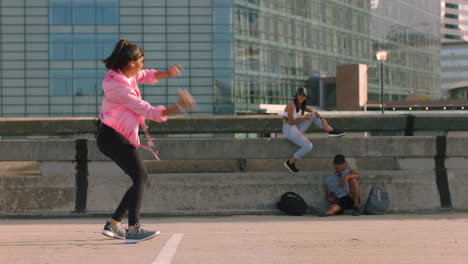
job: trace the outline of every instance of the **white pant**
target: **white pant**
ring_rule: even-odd
[[[322,128],[322,124],[320,119],[315,114],[310,120],[306,120],[296,125],[283,124],[283,134],[292,142],[297,145],[301,147],[294,155],[295,159],[299,159],[306,154],[312,150],[313,144],[305,137],[304,133],[312,123],[319,128]]]

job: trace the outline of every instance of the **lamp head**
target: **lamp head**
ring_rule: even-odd
[[[387,57],[387,56],[389,52],[385,50],[380,50],[376,52],[376,54],[377,60],[382,61],[386,61]]]

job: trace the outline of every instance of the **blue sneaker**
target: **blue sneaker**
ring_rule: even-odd
[[[126,230],[125,229],[122,225],[117,226],[110,223],[110,221],[106,221],[106,223],[101,233],[106,236],[117,239],[125,239]]]
[[[142,241],[149,240],[160,234],[160,231],[152,231],[143,229],[138,225],[133,229],[127,232],[125,236],[125,243],[137,243]]]

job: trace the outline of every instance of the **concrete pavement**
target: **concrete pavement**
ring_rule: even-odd
[[[206,264],[237,263],[350,263],[408,263],[415,264],[442,263],[459,264],[468,262],[468,213],[453,213],[433,215],[394,215],[353,217],[348,215],[323,218],[312,216],[236,216],[214,217],[171,217],[143,218],[144,228],[161,230],[161,234],[155,239],[138,244],[124,244],[122,240],[109,239],[99,234],[106,219],[100,218],[13,219],[0,219],[0,263],[140,263],[169,264],[202,263]]]

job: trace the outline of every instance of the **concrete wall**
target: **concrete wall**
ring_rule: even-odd
[[[321,113],[331,125],[347,132],[381,132],[393,135],[410,135],[441,130],[445,135],[448,131],[468,131],[468,115],[462,111],[458,112],[449,111],[445,114],[419,111],[412,114],[393,114],[388,110],[384,116],[377,112],[352,112],[346,113],[326,112]],[[174,116],[164,123],[156,123],[148,121],[149,125],[149,131],[153,134],[201,134],[208,133],[212,134],[221,133],[282,133],[282,115],[247,115],[245,116]],[[60,136],[64,138],[81,138],[85,135],[92,137],[96,130],[95,124],[96,118],[88,117],[84,118],[0,118],[0,136]],[[308,131],[315,132],[320,131],[317,127],[311,126]]]
[[[447,175],[449,184],[452,203],[454,207],[459,208],[468,208],[468,159],[467,154],[468,138],[462,137],[458,137],[454,138],[447,138],[447,158],[445,162],[445,165],[447,169]]]
[[[278,213],[275,204],[283,192],[292,191],[299,193],[311,204],[325,208],[324,179],[332,170],[332,157],[337,153],[346,154],[349,166],[361,173],[361,200],[365,200],[372,184],[380,185],[390,193],[391,211],[400,212],[430,211],[445,208],[468,210],[468,180],[466,147],[468,138],[458,137],[412,136],[414,137],[322,138],[313,139],[314,149],[296,164],[301,170],[300,175],[292,175],[281,164],[296,151],[297,147],[285,139],[258,138],[254,139],[158,139],[157,144],[162,161],[154,161],[148,152],[142,150],[151,179],[151,185],[146,194],[142,210],[146,213],[162,215],[229,214],[251,213],[256,214]],[[113,211],[130,183],[130,179],[118,167],[99,152],[93,140],[71,140],[0,140],[0,215],[61,214],[107,214]]]

